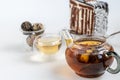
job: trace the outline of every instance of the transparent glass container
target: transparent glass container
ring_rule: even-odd
[[[74,72],[80,76],[92,78],[100,76],[105,73],[106,70],[111,73],[114,74],[118,73],[119,71],[120,73],[120,57],[115,51],[113,47],[108,41],[110,38],[111,37],[116,34],[120,32],[118,32],[110,35],[111,36],[105,37],[97,35],[80,35],[76,37],[72,38],[74,37],[71,38],[70,34],[65,30],[62,31],[62,32],[65,39],[67,48],[66,47],[65,54],[66,60],[68,64]],[[112,64],[114,59],[116,59],[117,63],[117,67],[113,69],[110,67]],[[71,39],[72,39],[71,42],[68,43],[68,41]],[[64,36],[65,35],[67,36]]]
[[[25,31],[21,30],[21,31],[23,34],[24,44],[25,46],[25,50],[30,51],[34,50],[33,49],[33,43],[35,39],[38,35],[42,35],[44,33],[45,29],[43,26],[42,29],[35,31]]]
[[[70,21],[70,28],[72,31],[73,32],[77,34],[84,35],[82,34],[91,35],[97,35],[104,36],[106,34],[108,21],[108,3],[103,1],[91,0],[70,0],[70,14],[71,12]]]
[[[61,38],[62,37],[58,34],[50,33],[45,33],[45,34],[37,36],[34,42],[33,48],[33,52],[36,56],[36,60],[38,60],[40,62],[46,62],[53,61],[57,60],[57,54],[59,51],[62,43]]]

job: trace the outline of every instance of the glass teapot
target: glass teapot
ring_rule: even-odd
[[[90,77],[91,78],[100,76],[105,73],[106,70],[111,73],[114,74],[118,73],[120,70],[120,56],[115,52],[113,47],[106,41],[110,36],[105,37],[99,36],[93,35],[95,36],[89,35],[78,35],[80,36],[76,38],[78,39],[73,39],[67,30],[64,30],[62,31],[65,39],[66,40],[67,48],[65,52],[66,60],[68,64],[75,72],[77,74],[80,76],[86,77]],[[114,58],[115,58],[117,62],[117,66],[116,69],[113,69],[109,67],[112,65],[112,64],[114,60]],[[115,33],[113,34],[111,34],[111,36],[115,34],[117,34]],[[118,33],[120,32],[116,32]]]

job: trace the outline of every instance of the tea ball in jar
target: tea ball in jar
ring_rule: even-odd
[[[35,31],[39,30],[43,28],[43,24],[39,23],[34,23],[33,26],[32,30]]]
[[[22,30],[25,31],[31,31],[32,29],[32,24],[28,21],[26,21],[22,23],[21,26]]]
[[[33,43],[35,39],[36,35],[34,34],[30,35],[26,38],[27,45],[28,44],[31,48],[33,45]]]
[[[44,27],[42,23],[34,23],[33,26],[33,31],[37,31],[35,33],[36,35],[40,35],[40,34],[44,33]]]

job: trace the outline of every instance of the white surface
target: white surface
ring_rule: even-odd
[[[19,29],[22,22],[27,20],[33,23],[38,22],[43,22],[46,28],[46,32],[57,32],[63,28],[64,27],[68,27],[69,23],[69,0],[0,0],[0,47],[0,80],[93,80],[93,79],[83,78],[76,75],[68,66],[65,61],[64,56],[63,59],[58,61],[46,63],[40,64],[42,63],[32,62],[28,60],[30,53],[30,52],[25,51],[25,47],[24,42],[25,39]],[[103,0],[106,1],[109,3],[110,10],[109,19],[109,31],[107,32],[108,34],[113,32],[116,31],[120,30],[120,25],[119,20],[120,22],[119,0],[114,1],[112,0]],[[107,72],[102,76],[94,79],[94,80],[119,80],[120,78],[120,72],[119,74],[115,74],[113,75]],[[116,49],[119,53],[120,47],[119,49],[120,45],[116,44],[115,43]],[[61,49],[59,56],[63,55],[64,53],[64,49]],[[114,42],[119,41],[119,36],[115,38],[114,39],[113,43]]]

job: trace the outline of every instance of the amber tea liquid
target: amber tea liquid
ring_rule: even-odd
[[[66,58],[67,62],[69,65],[76,73],[77,74],[81,76],[88,77],[97,77],[103,74],[108,66],[111,64],[112,64],[113,60],[113,57],[109,57],[104,54],[104,50],[106,49],[110,51],[113,51],[113,49],[110,45],[109,47],[108,44],[106,44],[100,48],[101,50],[98,49],[97,51],[97,47],[99,48],[98,46],[103,44],[105,42],[98,40],[78,40],[74,42],[76,43],[74,44],[78,44],[76,45],[78,46],[74,45],[70,48],[67,48],[66,53]]]

